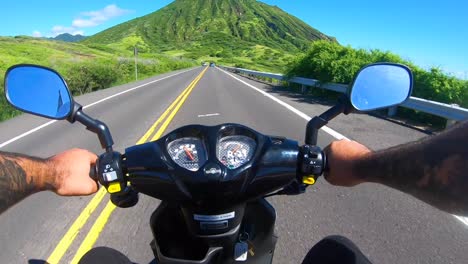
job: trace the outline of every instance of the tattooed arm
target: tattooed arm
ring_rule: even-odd
[[[12,153],[4,153],[0,152],[0,213],[2,213],[17,202],[34,193],[45,190],[53,191],[58,194],[66,196],[73,195],[87,195],[96,192],[97,188],[97,184],[89,176],[90,166],[94,166],[97,156],[85,150],[76,149],[72,149],[47,159],[43,159]]]
[[[468,121],[435,136],[425,138],[419,141],[381,151],[373,152],[357,142],[351,141],[335,141],[325,150],[328,154],[330,171],[324,176],[331,184],[343,186],[352,186],[365,182],[373,182],[386,185],[412,195],[440,209],[453,214],[468,215]]]

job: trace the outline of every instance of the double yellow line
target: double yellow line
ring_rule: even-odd
[[[92,199],[75,221],[63,237],[47,260],[47,262],[52,264],[59,263],[61,259],[73,242],[91,215],[95,210],[106,195],[106,191],[105,188],[101,188]],[[174,117],[199,81],[203,76],[208,68],[207,66],[187,87],[164,112],[142,137],[138,140],[136,144],[144,144],[154,134],[150,141],[158,140],[164,132]],[[116,206],[109,201],[93,225],[85,238],[82,242],[77,252],[74,256],[71,262],[73,264],[78,263],[82,256],[92,248],[106,224]],[[157,131],[156,130],[161,123],[161,125]]]

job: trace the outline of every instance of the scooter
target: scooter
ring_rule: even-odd
[[[160,199],[161,203],[151,216],[150,223],[154,238],[150,245],[158,263],[272,263],[277,237],[274,232],[276,211],[264,198],[268,195],[297,195],[305,192],[327,168],[327,159],[317,142],[318,130],[339,114],[359,111],[364,112],[400,104],[410,96],[414,79],[409,68],[403,65],[387,63],[376,63],[362,68],[356,76],[347,94],[342,96],[335,105],[322,114],[311,119],[307,125],[304,145],[299,146],[298,142],[279,136],[267,136],[241,124],[223,124],[215,126],[191,125],[178,128],[156,141],[127,148],[123,154],[113,150],[113,139],[106,124],[85,114],[81,105],[74,101],[63,78],[54,70],[34,65],[17,65],[8,69],[5,78],[5,92],[8,102],[21,111],[53,119],[65,119],[69,121],[82,123],[89,130],[97,134],[104,152],[90,173],[110,194],[111,200],[116,206],[125,208],[137,205],[139,193]]]

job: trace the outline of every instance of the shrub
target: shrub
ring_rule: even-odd
[[[414,87],[412,96],[428,99],[450,104],[454,103],[464,107],[468,107],[468,81],[464,81],[448,75],[438,68],[432,68],[428,71],[424,70],[410,62],[403,59],[397,55],[387,51],[373,50],[354,49],[348,46],[342,46],[334,42],[322,41],[316,41],[311,46],[308,52],[304,55],[297,58],[288,65],[288,69],[286,73],[288,77],[298,76],[308,78],[318,79],[323,82],[331,82],[348,84],[351,83],[356,73],[364,66],[371,63],[382,62],[391,62],[405,64],[411,68],[414,75]],[[408,109],[399,111],[399,115],[415,120],[425,122],[432,125],[441,126],[445,123],[444,119],[439,117],[433,116]],[[330,95],[334,93],[329,92]]]
[[[81,64],[72,64],[68,70],[64,77],[73,95],[79,95],[102,89],[110,87],[114,83],[118,80],[119,76],[115,64],[107,63],[88,62]]]

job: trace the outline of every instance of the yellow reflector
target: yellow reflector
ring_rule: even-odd
[[[112,182],[114,183],[110,183],[107,189],[109,193],[114,193],[119,192],[121,191],[121,187],[119,182]]]
[[[311,185],[315,184],[315,180],[313,176],[304,176],[302,181],[303,181],[304,184]]]

